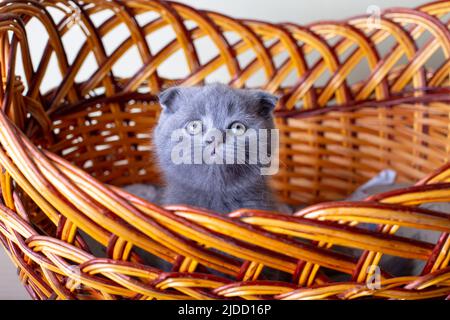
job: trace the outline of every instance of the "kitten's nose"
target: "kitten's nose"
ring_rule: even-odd
[[[214,142],[215,138],[214,136],[210,136],[212,137],[207,137],[205,138],[205,142],[206,144],[210,144]]]
[[[216,145],[217,146],[224,142],[224,139],[223,132],[217,129],[212,129],[208,131],[207,131],[205,135],[203,137],[203,144],[206,146],[212,144]]]

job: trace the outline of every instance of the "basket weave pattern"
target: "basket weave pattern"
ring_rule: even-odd
[[[369,297],[401,299],[444,298],[450,296],[450,219],[446,214],[417,207],[422,203],[450,201],[450,106],[449,102],[450,42],[449,21],[450,1],[434,2],[416,9],[393,9],[384,11],[373,26],[365,15],[340,22],[323,22],[304,26],[235,19],[168,1],[45,0],[0,0],[0,165],[1,169],[0,240],[18,269],[21,281],[34,299],[342,299]],[[245,209],[225,215],[183,206],[158,207],[121,190],[122,185],[141,182],[158,183],[158,171],[152,164],[150,133],[160,111],[154,95],[170,85],[196,85],[206,83],[220,69],[227,74],[233,87],[245,87],[258,80],[259,86],[282,97],[275,116],[280,133],[280,171],[271,182],[282,200],[291,204],[314,204],[292,216]],[[397,170],[400,182],[415,183],[412,187],[380,194],[359,202],[338,201],[385,167]],[[393,277],[382,270],[380,287],[368,289],[367,284],[383,254],[427,261],[421,275]],[[38,20],[49,37],[40,57],[31,57],[26,25]],[[129,50],[135,50],[143,64],[132,76],[116,77],[114,67]],[[439,242],[431,244],[395,236],[395,232],[403,227],[441,232]],[[178,52],[188,71],[184,77],[163,76],[162,65]],[[67,50],[63,40],[76,27],[86,35],[76,55]],[[174,37],[158,50],[149,46],[150,36],[165,28],[172,29]],[[172,264],[171,272],[163,272],[143,261],[142,250]],[[130,34],[110,53],[105,42],[117,28],[125,28]],[[266,267],[290,274],[291,282],[262,279]],[[60,77],[52,90],[41,92],[54,60]],[[363,250],[357,261],[333,250],[333,245]],[[214,48],[216,55],[204,62],[198,41],[204,39]],[[325,275],[324,268],[351,276],[348,282],[334,282]],[[90,56],[95,66],[86,80],[76,80]],[[86,241],[87,235],[105,248],[105,255],[96,254]],[[365,231],[358,227],[358,223],[377,223],[379,231]],[[94,17],[104,15],[100,24]]]

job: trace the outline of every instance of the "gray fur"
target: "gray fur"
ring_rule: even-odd
[[[234,89],[222,84],[214,84],[201,87],[173,87],[162,92],[159,97],[163,109],[158,123],[154,131],[154,139],[157,157],[166,184],[164,190],[162,198],[162,204],[183,204],[210,209],[222,213],[226,213],[242,208],[276,210],[278,206],[269,188],[266,177],[260,174],[260,164],[174,164],[171,158],[171,151],[176,142],[171,142],[171,135],[174,130],[183,128],[189,121],[198,120],[203,120],[206,131],[213,127],[224,132],[232,122],[239,121],[245,124],[247,128],[260,129],[270,129],[274,128],[272,112],[278,99],[274,96],[259,90]]]

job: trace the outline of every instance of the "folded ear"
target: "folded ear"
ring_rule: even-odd
[[[175,101],[177,97],[180,93],[180,88],[178,87],[171,87],[161,92],[158,96],[159,102],[163,110],[172,113],[176,111],[176,105]]]
[[[260,90],[256,90],[255,93],[258,103],[258,112],[262,117],[266,118],[270,118],[272,113],[276,106],[279,99],[280,98],[276,96],[267,92]]]

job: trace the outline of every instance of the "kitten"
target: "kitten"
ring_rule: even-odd
[[[162,204],[184,204],[208,209],[221,213],[227,213],[242,208],[277,210],[279,206],[270,190],[266,176],[261,175],[261,168],[265,166],[259,161],[251,163],[248,159],[253,153],[236,139],[250,130],[274,129],[272,113],[277,101],[277,97],[259,90],[234,89],[223,84],[213,84],[200,87],[173,87],[166,90],[159,95],[162,112],[153,134],[157,158],[166,184],[162,197]],[[181,140],[190,143],[190,147],[183,155],[191,160],[184,163],[175,162],[173,152]],[[245,163],[234,161],[230,163],[225,160],[230,153],[236,155],[243,149],[245,153]],[[271,144],[268,137],[263,144],[270,157]],[[204,155],[200,162],[196,161],[198,154]],[[176,131],[178,135],[176,140],[172,135]]]

